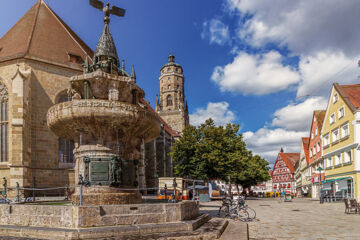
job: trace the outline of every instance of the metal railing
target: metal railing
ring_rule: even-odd
[[[63,187],[53,187],[43,188],[37,187],[33,184],[33,187],[21,187],[17,181],[15,187],[7,187],[7,179],[4,177],[0,197],[0,204],[9,204],[28,203],[52,201],[71,201],[71,195],[75,192],[74,187],[70,187],[68,184]],[[174,178],[172,186],[171,185],[173,191],[169,196],[168,191],[169,187],[165,184],[164,188],[155,187],[133,188],[119,188],[120,190],[129,191],[147,191],[151,190],[155,191],[164,190],[165,202],[176,203],[177,201],[176,197],[177,195],[177,187],[176,178]],[[84,181],[81,181],[81,177],[79,177],[78,185],[79,187],[79,205],[83,205],[83,187],[87,187]],[[8,198],[10,191],[15,191],[15,194],[10,194],[16,198]],[[192,200],[195,200],[195,188]],[[92,186],[92,188],[100,187],[102,186]],[[192,187],[195,187],[195,180]],[[32,183],[35,183],[35,179],[34,178]]]

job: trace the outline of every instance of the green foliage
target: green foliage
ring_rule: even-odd
[[[248,187],[269,179],[270,178],[267,167],[268,163],[259,156],[253,156],[252,152],[248,150],[241,134],[238,134],[239,130],[239,125],[233,124],[228,124],[225,126],[215,126],[213,119],[207,119],[205,123],[197,127],[191,126],[187,126],[183,132],[183,136],[173,145],[171,152],[172,159],[175,165],[174,169],[176,176],[189,177],[199,179],[208,180],[219,179],[227,182],[230,175],[231,183],[240,184],[244,187]]]

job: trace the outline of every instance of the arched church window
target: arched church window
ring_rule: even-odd
[[[8,162],[8,111],[8,92],[6,87],[4,84],[0,83],[0,105],[1,109],[0,114],[0,154],[1,154],[0,159],[1,162]]]
[[[74,148],[74,142],[66,139],[60,138],[58,140],[58,158],[59,164],[66,163],[74,163],[74,159],[75,160],[73,152]],[[58,95],[56,103],[60,103],[70,101],[67,91],[63,91]]]
[[[172,106],[173,102],[172,96],[170,95],[168,95],[167,98],[167,106]]]

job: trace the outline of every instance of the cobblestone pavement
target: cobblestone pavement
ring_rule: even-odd
[[[251,240],[296,239],[313,240],[311,239],[320,240],[346,239],[353,240],[360,240],[360,215],[356,214],[344,214],[345,207],[343,202],[335,203],[329,203],[319,204],[319,201],[313,201],[309,199],[296,199],[292,202],[280,202],[276,199],[259,199],[249,200],[245,201],[250,207],[254,208],[257,214],[257,219],[253,222],[249,222],[249,236]],[[222,203],[218,201],[204,204],[208,206],[200,208],[205,212],[216,214],[215,206],[218,206]]]

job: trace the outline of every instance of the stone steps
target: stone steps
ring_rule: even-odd
[[[172,239],[177,240],[192,240],[201,239],[203,240],[218,239],[226,227],[228,222],[222,219],[210,219],[210,215],[204,214],[193,220],[188,221],[153,224],[145,224],[109,227],[97,227],[74,229],[51,228],[35,227],[13,226],[0,226],[0,236],[6,236],[42,239],[92,239],[113,239],[126,240],[159,239],[168,240]]]

